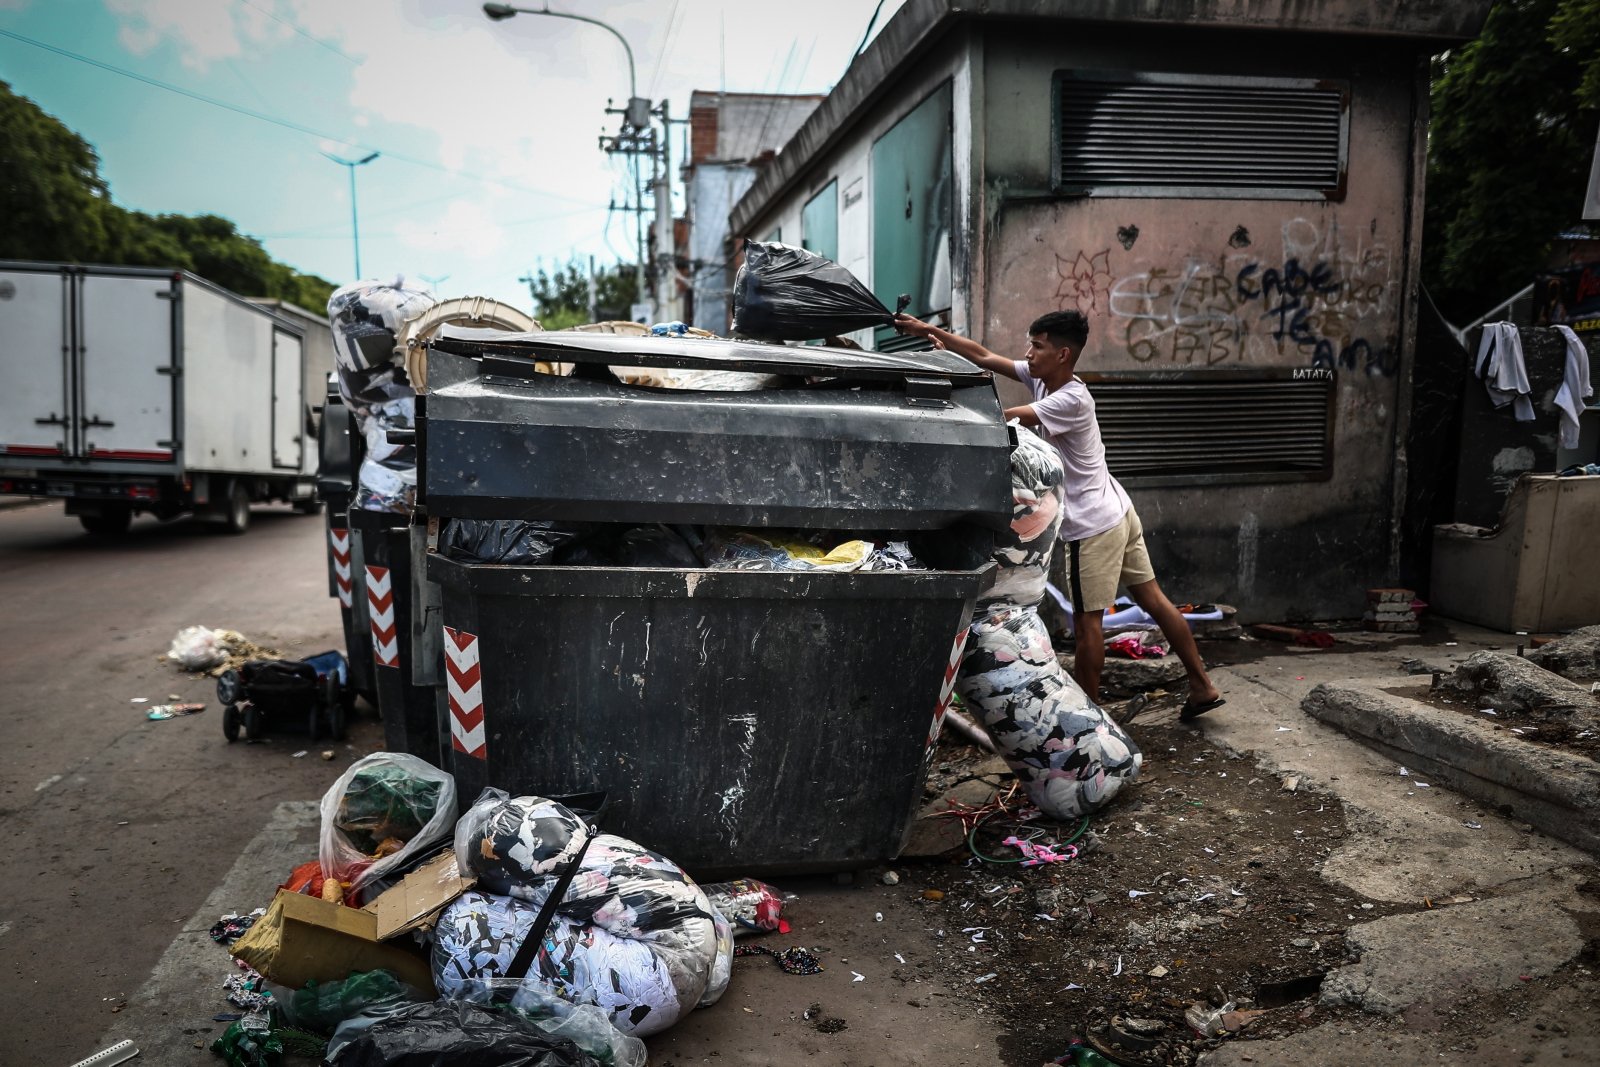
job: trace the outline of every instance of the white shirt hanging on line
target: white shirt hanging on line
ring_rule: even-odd
[[[1562,384],[1555,397],[1555,402],[1560,418],[1560,442],[1562,447],[1571,449],[1578,447],[1580,434],[1580,416],[1586,400],[1594,395],[1590,379],[1590,363],[1588,351],[1575,332],[1569,326],[1561,325],[1554,328],[1564,336],[1566,344],[1565,370]]]
[[[1497,409],[1512,403],[1516,421],[1532,421],[1535,417],[1519,333],[1515,325],[1509,322],[1484,323],[1481,337],[1475,375],[1484,380],[1492,402]]]

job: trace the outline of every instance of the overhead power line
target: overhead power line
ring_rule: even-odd
[[[360,61],[337,47],[308,33],[288,20],[283,18],[271,10],[261,7],[250,0],[238,0],[244,5],[278,22],[305,39],[330,51],[353,64],[359,65]]]
[[[340,135],[316,129],[294,121],[224,101],[19,34],[9,30],[0,29],[1,36],[218,108],[322,140],[332,140],[359,150],[381,152],[384,157],[453,176],[587,206],[593,202],[583,199],[455,169],[440,164],[369,144],[351,141]]]

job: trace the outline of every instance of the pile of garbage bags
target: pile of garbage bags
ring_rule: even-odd
[[[334,339],[337,379],[342,397],[365,441],[365,455],[358,471],[354,507],[365,511],[408,512],[415,498],[417,461],[415,445],[389,443],[389,431],[414,429],[416,392],[396,351],[397,337],[406,321],[422,314],[436,302],[429,292],[397,276],[392,282],[360,281],[339,289],[328,299],[327,312]]]
[[[601,1008],[622,1033],[643,1036],[668,1028],[691,1009],[716,1002],[726,989],[731,974],[732,929],[693,880],[669,859],[621,837],[596,833],[564,805],[540,797],[513,797],[488,789],[456,827],[456,853],[464,872],[476,875],[479,890],[465,893],[448,907],[438,923],[433,952],[434,978],[442,994],[475,997],[500,991],[515,1008],[526,991]],[[525,977],[511,974],[513,959],[566,867],[579,864]]]
[[[780,897],[770,886],[748,880],[715,886],[731,920],[677,863],[631,840],[599,831],[591,815],[555,799],[487,790],[459,817],[454,777],[409,754],[380,752],[356,761],[322,797],[318,861],[295,868],[265,912],[229,918],[213,933],[238,959],[250,997],[234,1001],[248,1012],[213,1045],[229,1064],[271,1065],[297,1041],[318,1044],[316,1055],[338,1067],[392,1067],[439,1064],[517,1067],[645,1067],[643,1037],[668,1028],[693,1009],[717,1002],[730,983],[736,921],[742,933],[783,929]],[[403,922],[384,927],[376,917],[393,913],[400,908]],[[322,901],[290,908],[304,893]]]
[[[1051,819],[1070,821],[1100,809],[1139,774],[1143,754],[1124,730],[1090,699],[1060,665],[1037,607],[1046,591],[1048,565],[1061,522],[1063,469],[1057,450],[1032,433],[1018,428],[1010,462],[1014,507],[1010,531],[996,536],[993,557],[998,567],[995,582],[976,605],[955,688],[967,706],[979,715],[1006,762],[1036,806]]]

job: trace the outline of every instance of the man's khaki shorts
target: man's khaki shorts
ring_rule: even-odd
[[[1078,613],[1099,611],[1112,607],[1119,585],[1132,586],[1155,580],[1155,576],[1144,541],[1142,525],[1135,509],[1131,505],[1120,523],[1108,531],[1083,540],[1066,542],[1061,545],[1067,584],[1063,590]]]

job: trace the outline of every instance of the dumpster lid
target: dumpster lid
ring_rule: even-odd
[[[517,376],[533,374],[532,361],[611,364],[684,369],[700,369],[890,381],[933,376],[972,385],[987,378],[990,374],[953,353],[936,350],[907,353],[871,352],[819,346],[795,347],[720,339],[565,332],[512,333],[471,327],[443,326],[428,346],[452,354],[485,359],[484,372]]]

